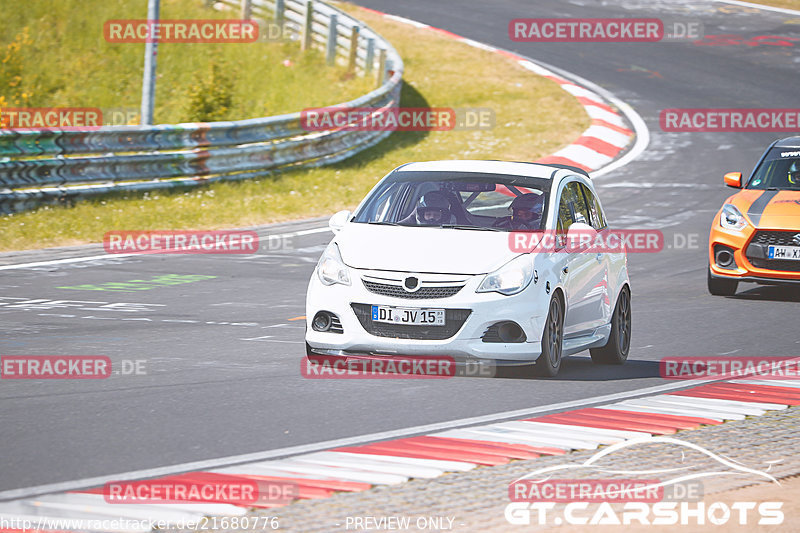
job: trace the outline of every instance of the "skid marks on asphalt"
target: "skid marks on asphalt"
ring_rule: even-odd
[[[269,333],[258,336],[239,339],[245,341],[268,342],[279,343],[295,343],[300,344],[304,343],[303,336],[301,332],[305,332],[305,316],[301,317],[295,317],[287,318],[285,322],[263,326],[262,329],[269,330]]]
[[[25,312],[43,311],[34,314],[39,317],[50,319],[58,319],[129,322],[222,326],[270,330],[262,335],[253,335],[239,339],[274,342],[302,342],[302,336],[299,332],[305,329],[304,317],[298,317],[296,313],[289,313],[283,321],[272,323],[266,323],[254,321],[220,320],[205,320],[197,318],[180,318],[163,314],[169,305],[152,303],[112,302],[96,300],[89,301],[75,300],[58,300],[38,298],[8,297],[0,297],[0,314],[9,314],[20,311]],[[222,302],[211,306],[224,306],[241,307],[247,309],[272,308],[298,308],[297,304],[276,304],[241,302]],[[36,330],[60,327],[44,324],[30,325],[28,329]],[[16,328],[2,327],[0,331],[8,334],[20,331]]]

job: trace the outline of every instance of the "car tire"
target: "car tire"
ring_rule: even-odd
[[[563,329],[564,315],[560,298],[555,294],[550,302],[548,314],[545,323],[542,339],[542,352],[533,368],[534,373],[538,376],[545,377],[555,377],[558,373],[560,369],[562,359],[563,339]]]
[[[600,364],[622,365],[627,359],[630,348],[632,317],[630,292],[627,287],[623,287],[618,297],[613,313],[611,323],[611,330],[607,344],[601,348],[590,349],[590,355],[593,363]]]
[[[731,296],[735,295],[738,285],[738,281],[721,278],[716,278],[711,275],[711,272],[709,268],[707,278],[708,290],[710,294],[718,296]]]

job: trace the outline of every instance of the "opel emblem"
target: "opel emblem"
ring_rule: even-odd
[[[415,292],[419,287],[419,282],[418,278],[412,276],[408,277],[404,280],[404,287],[407,292]]]

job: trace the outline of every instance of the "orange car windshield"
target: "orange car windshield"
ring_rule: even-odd
[[[800,149],[790,148],[773,148],[759,166],[745,188],[751,189],[772,190],[800,190]]]

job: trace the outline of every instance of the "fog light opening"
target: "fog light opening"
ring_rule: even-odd
[[[328,331],[330,328],[332,323],[331,316],[328,312],[320,311],[314,317],[312,321],[312,327],[315,331],[324,332]]]
[[[716,261],[719,266],[724,267],[729,267],[733,264],[734,260],[733,254],[728,250],[722,249],[717,251],[716,256]]]
[[[520,342],[524,342],[525,338],[524,332],[520,326],[514,322],[504,322],[498,326],[498,335],[501,341],[508,343]]]

